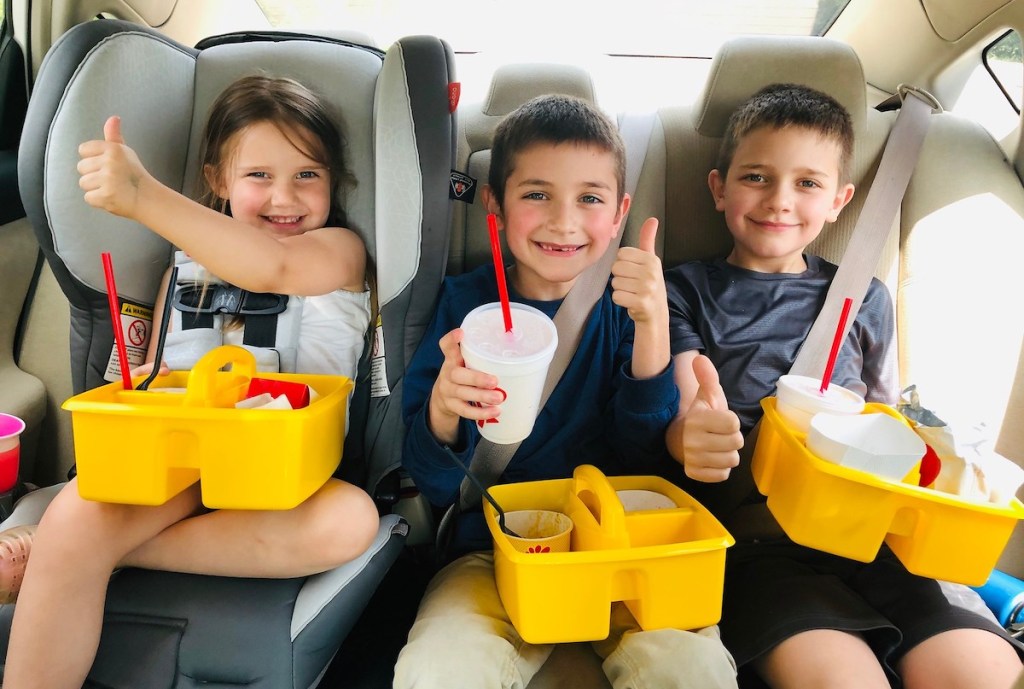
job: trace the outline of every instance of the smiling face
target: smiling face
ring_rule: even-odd
[[[232,216],[250,225],[264,229],[276,236],[292,236],[325,226],[331,209],[331,188],[329,171],[325,165],[311,158],[298,147],[305,139],[292,132],[287,133],[272,122],[262,121],[246,127],[225,143],[226,153],[220,175],[208,168],[207,173],[210,184],[216,194],[229,202]]]
[[[557,144],[537,143],[516,154],[513,169],[506,182],[503,209],[499,207],[489,187],[484,188],[484,199],[489,211],[496,214],[516,263],[511,279],[516,290],[524,297],[541,300],[552,300],[564,297],[582,271],[600,259],[612,238],[616,235],[629,202],[628,195],[619,204],[615,159],[613,154],[595,146],[570,143]]]
[[[802,252],[818,235],[826,222],[834,222],[853,194],[853,184],[840,184],[840,144],[810,129],[794,126],[779,129],[765,126],[751,131],[738,143],[725,179],[714,169],[708,177],[717,210],[723,212],[735,245],[727,261],[742,268],[769,273],[799,273],[806,269]]]

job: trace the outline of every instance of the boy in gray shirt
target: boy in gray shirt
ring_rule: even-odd
[[[1020,649],[993,620],[952,603],[936,581],[910,574],[886,547],[872,563],[862,563],[795,545],[775,525],[752,483],[748,462],[739,463],[745,436],[761,417],[760,399],[774,393],[775,383],[790,368],[824,300],[837,266],[803,252],[828,222],[834,222],[855,191],[847,173],[854,135],[848,113],[833,98],[802,86],[779,84],[760,90],[730,118],[716,169],[709,174],[710,189],[733,237],[735,246],[725,259],[685,264],[666,272],[672,349],[681,408],[665,436],[670,451],[686,475],[677,480],[715,511],[738,539],[728,553],[721,627],[723,641],[744,675],[754,673],[774,688],[853,686],[885,689],[891,686],[1004,688],[1021,672]],[[833,381],[874,401],[893,403],[897,395],[892,354],[894,329],[891,300],[883,284],[874,279],[837,360]],[[957,587],[960,596],[978,597],[967,588]]]

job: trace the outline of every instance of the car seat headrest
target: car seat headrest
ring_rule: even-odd
[[[595,91],[593,82],[588,72],[581,67],[567,64],[543,63],[515,64],[502,65],[494,72],[483,109],[484,114],[491,116],[504,116],[534,97],[555,93],[579,97],[592,103],[596,103]]]
[[[700,134],[709,137],[723,137],[730,114],[743,102],[765,85],[782,82],[799,84],[819,90],[833,97],[849,111],[855,132],[863,132],[866,119],[866,85],[860,60],[851,47],[836,40],[819,37],[793,36],[789,37],[767,36],[752,36],[732,39],[723,44],[713,60],[711,70],[694,112],[695,127]]]

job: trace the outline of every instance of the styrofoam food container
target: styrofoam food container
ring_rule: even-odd
[[[808,450],[819,457],[845,467],[862,470],[897,481],[902,480],[911,471],[924,455],[926,449],[924,441],[907,425],[887,414],[867,414],[853,415],[818,413],[811,420],[807,443]]]
[[[615,491],[617,496],[622,504],[625,512],[664,509],[673,509],[678,507],[675,501],[665,494],[649,490],[628,489]]]
[[[821,380],[806,376],[792,375],[783,375],[777,382],[777,412],[799,432],[809,433],[811,418],[818,413],[845,414],[860,414],[864,408],[865,401],[861,396],[846,388],[831,383],[824,393],[820,393]]]

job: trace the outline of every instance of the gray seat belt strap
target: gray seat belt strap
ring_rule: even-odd
[[[903,97],[903,103],[888,139],[876,174],[853,232],[828,291],[824,304],[797,356],[789,373],[813,377],[822,377],[845,297],[852,300],[850,312],[854,316],[847,319],[843,336],[843,342],[855,320],[902,202],[904,194],[917,161],[930,121],[929,117],[933,109],[942,109],[935,98],[926,92],[901,85],[900,92]]]
[[[539,406],[543,408],[575,353],[590,314],[606,288],[626,224],[624,216],[617,235],[610,243],[601,259],[581,274],[561,304],[553,320],[558,334],[558,344],[546,379]],[[633,196],[637,187],[656,119],[655,112],[621,115],[619,129],[625,145],[626,157],[626,192]],[[520,444],[498,445],[480,437],[469,466],[484,486],[495,485]],[[465,509],[480,503],[482,496],[467,477],[460,486],[460,508]]]

